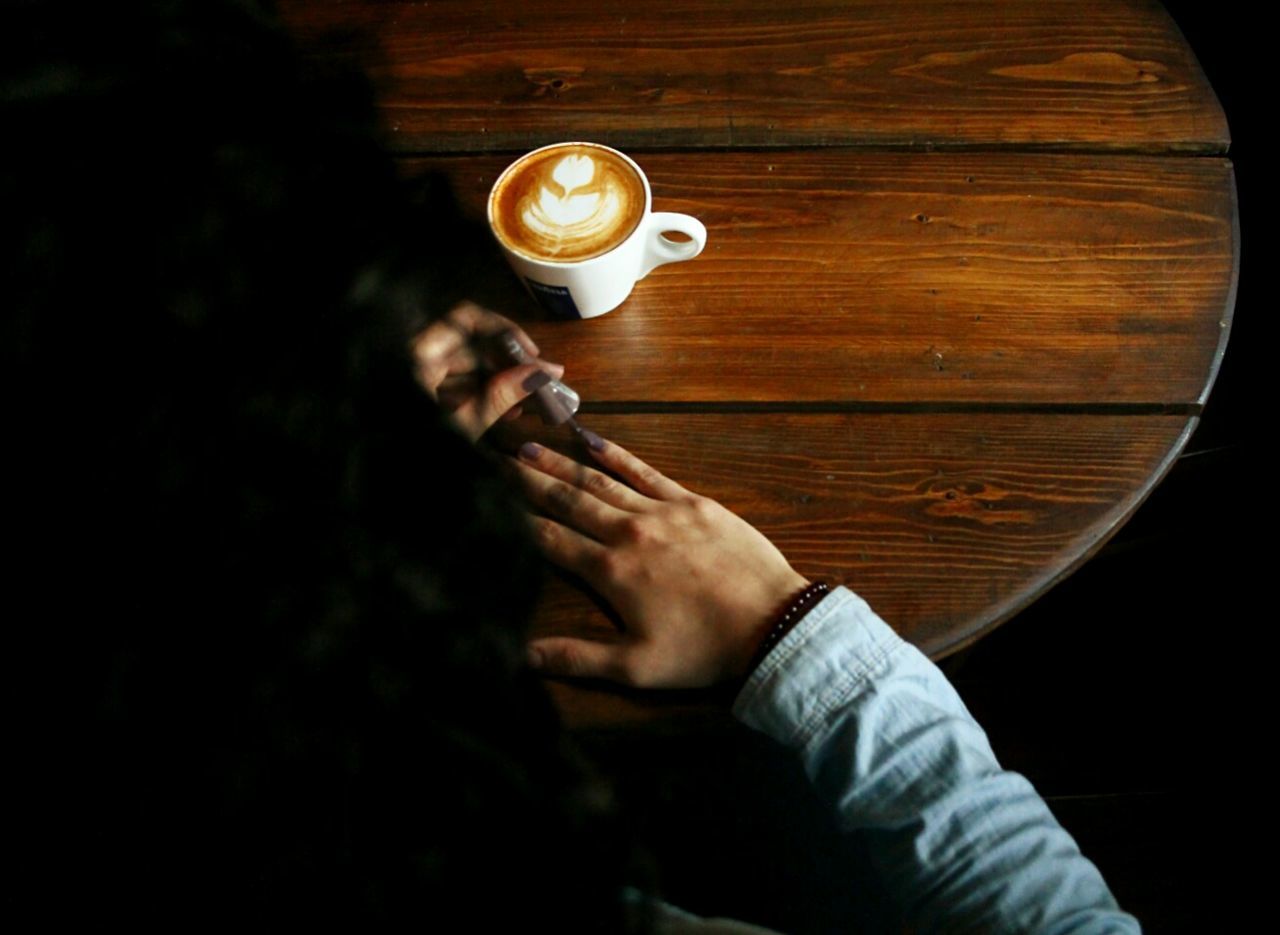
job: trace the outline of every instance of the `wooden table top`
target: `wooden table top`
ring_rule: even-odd
[[[594,140],[631,152],[651,179],[655,209],[695,214],[708,228],[702,257],[654,271],[616,312],[585,322],[542,322],[513,279],[496,287],[502,310],[521,320],[583,398],[582,421],[692,488],[720,499],[771,537],[802,574],[849,584],[902,634],[937,658],[968,643],[1018,611],[1081,564],[1129,517],[1172,463],[1194,428],[1226,346],[1238,269],[1239,235],[1226,120],[1185,39],[1154,1],[820,2],[786,6],[769,0],[398,2],[286,2],[285,21],[309,44],[338,32],[323,54],[360,61],[375,78],[383,117],[406,172],[446,172],[466,210],[479,219],[494,178],[516,154],[556,140]],[[697,697],[645,697],[557,684],[555,694],[570,723],[586,725],[662,718],[699,709]],[[588,595],[567,581],[554,581],[535,621],[541,632],[608,634],[614,627]]]

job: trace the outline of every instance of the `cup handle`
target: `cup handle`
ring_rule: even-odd
[[[653,212],[648,219],[648,229],[644,257],[638,279],[642,279],[658,266],[694,258],[701,252],[705,245],[707,234],[705,226],[696,218],[684,214],[664,212]],[[667,230],[685,234],[691,238],[688,242],[676,242],[662,236]]]

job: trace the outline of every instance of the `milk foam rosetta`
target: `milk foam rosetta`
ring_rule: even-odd
[[[631,165],[608,150],[592,146],[573,144],[533,153],[508,169],[494,196],[493,215],[494,229],[507,246],[527,255],[552,262],[575,262],[604,254],[626,239],[636,228],[645,210],[644,184]]]

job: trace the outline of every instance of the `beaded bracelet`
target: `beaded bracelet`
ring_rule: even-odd
[[[789,602],[771,626],[754,656],[747,670],[748,678],[792,628],[831,590],[827,583],[819,581],[809,584]]]

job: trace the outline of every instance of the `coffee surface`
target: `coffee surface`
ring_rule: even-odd
[[[491,202],[491,219],[496,234],[505,245],[529,257],[552,262],[576,262],[604,254],[625,240],[636,228],[645,211],[645,189],[639,174],[627,161],[608,150],[591,145],[569,144],[530,154],[511,166],[498,183]]]

